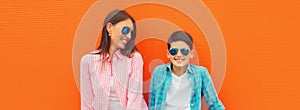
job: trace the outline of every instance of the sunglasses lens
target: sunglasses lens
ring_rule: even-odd
[[[178,51],[179,50],[175,48],[171,48],[169,51],[170,54],[172,55],[176,55]]]
[[[188,56],[189,51],[190,50],[186,48],[182,48],[184,49],[181,49],[181,53],[186,56],[187,54]]]
[[[125,35],[129,33],[130,32],[130,28],[126,26],[124,27],[123,27],[121,32],[122,32],[123,35]]]

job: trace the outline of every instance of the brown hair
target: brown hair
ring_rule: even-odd
[[[132,17],[132,16],[127,13],[126,11],[122,10],[114,10],[108,14],[105,19],[103,25],[102,32],[102,36],[100,44],[100,46],[96,49],[101,51],[95,54],[101,54],[102,56],[102,60],[108,53],[109,55],[110,44],[111,46],[111,40],[109,36],[108,37],[108,32],[106,28],[107,23],[111,22],[113,26],[114,25],[121,21],[129,19],[133,22],[133,27],[134,29],[131,33],[131,38],[126,45],[124,49],[121,49],[121,53],[126,56],[129,57],[131,56],[131,54],[137,51],[138,51],[136,47],[134,42],[136,37],[136,26],[135,21]]]
[[[178,41],[182,41],[189,45],[190,49],[193,49],[193,40],[190,34],[184,31],[177,31],[173,33],[172,33],[168,40],[168,44],[166,45],[168,45],[168,49],[170,49],[170,44],[173,42]]]

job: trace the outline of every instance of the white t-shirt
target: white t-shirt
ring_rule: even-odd
[[[184,73],[184,74],[180,76],[176,76],[176,75],[172,73],[172,80],[171,84],[170,84],[167,92],[166,103],[165,109],[168,110],[190,110],[190,102],[192,90],[192,87],[188,78],[188,77],[187,73]]]
[[[108,110],[121,110],[122,108],[119,102],[119,100],[114,87],[114,80],[115,80],[113,76],[111,76],[110,85],[110,92],[109,101]]]

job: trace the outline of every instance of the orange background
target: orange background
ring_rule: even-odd
[[[223,85],[219,96],[228,110],[245,110],[268,109],[272,110],[293,109],[300,109],[299,105],[300,91],[299,85],[300,75],[300,58],[299,47],[300,35],[299,31],[300,21],[300,1],[294,0],[253,0],[249,1],[227,0],[203,0],[216,19],[223,33],[227,54],[227,62],[226,73]],[[1,99],[0,105],[2,110],[18,110],[22,109],[29,110],[80,110],[80,95],[75,83],[72,67],[72,50],[74,35],[80,21],[84,14],[95,1],[87,1],[75,0],[73,1],[0,1],[0,45],[1,55],[0,59],[1,63],[0,67],[1,73],[0,83],[1,89],[0,95]],[[209,54],[209,49],[201,32],[196,29],[189,27],[183,24],[191,22],[187,19],[180,19],[186,22],[181,22],[177,24],[182,28],[190,32],[194,36],[199,36],[199,55],[203,60],[199,63],[210,68],[211,64]],[[132,9],[140,7],[134,7],[126,9],[138,20],[148,16],[153,17],[167,17],[165,13],[153,13],[149,12],[147,15]],[[148,60],[155,56],[147,53],[140,48],[146,48],[148,42],[138,44],[142,53],[146,53],[144,56],[146,66]],[[169,18],[167,19],[178,23],[179,18]],[[169,10],[158,6],[156,10]],[[146,71],[145,80],[150,76]],[[157,42],[157,46],[165,44]]]

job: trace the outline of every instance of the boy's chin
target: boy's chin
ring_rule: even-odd
[[[176,67],[183,67],[187,65],[187,63],[183,62],[180,63],[176,62],[172,62],[172,64]]]

